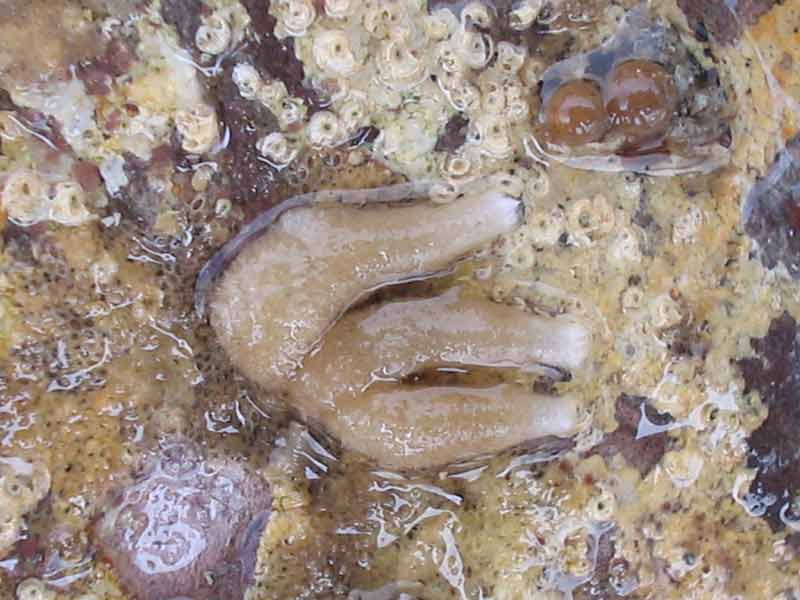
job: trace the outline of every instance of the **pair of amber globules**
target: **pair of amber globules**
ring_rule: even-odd
[[[672,75],[660,63],[639,59],[632,59],[617,64],[602,82],[584,78],[569,81],[559,86],[548,100],[543,115],[547,139],[552,143],[569,146],[575,146],[600,141],[609,133],[618,134],[624,137],[626,145],[637,146],[660,137],[666,130],[678,106],[678,92]]]

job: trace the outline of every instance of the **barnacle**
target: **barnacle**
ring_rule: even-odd
[[[278,104],[278,108],[276,114],[280,127],[285,130],[292,125],[303,121],[307,112],[307,108],[301,99],[293,97],[284,97]]]
[[[258,152],[274,166],[280,168],[285,167],[297,156],[298,150],[285,134],[278,132],[273,132],[258,140],[257,147]]]
[[[457,36],[455,40],[455,50],[458,57],[464,64],[473,69],[480,69],[486,66],[494,53],[494,43],[491,37],[483,33],[474,31],[462,30]]]
[[[51,479],[48,469],[41,463],[31,463],[16,457],[0,457],[0,515],[0,557],[4,556],[17,541],[22,530],[24,516],[33,510],[50,490]]]
[[[313,57],[318,66],[327,74],[341,77],[350,75],[359,68],[359,64],[351,47],[348,35],[342,30],[329,29],[315,35],[313,45]]]
[[[258,88],[256,94],[257,99],[270,109],[273,113],[278,114],[283,108],[283,102],[287,100],[288,92],[285,84],[279,80],[270,80],[262,83]],[[294,106],[295,102],[289,97],[290,104]]]
[[[343,130],[348,134],[352,134],[359,128],[368,124],[369,119],[367,99],[364,94],[356,92],[351,92],[338,108],[337,111]]]
[[[595,240],[606,236],[613,230],[615,222],[613,209],[603,195],[598,194],[593,197],[580,198],[570,206],[568,213],[568,220],[570,231],[574,239],[581,245],[585,245]]]
[[[316,17],[316,10],[311,0],[279,0],[270,4],[270,12],[275,15],[278,21],[275,30],[275,35],[280,38],[289,36],[296,37],[305,35],[309,28],[313,23]]]
[[[307,125],[306,132],[309,141],[313,146],[320,147],[333,147],[342,141],[342,129],[340,121],[334,113],[327,111],[320,111],[313,114]]]
[[[232,78],[238,89],[241,96],[246,99],[252,100],[256,98],[263,84],[263,82],[256,68],[247,63],[239,63],[234,68],[232,74]]]
[[[356,8],[356,4],[355,0],[325,0],[324,6],[326,15],[332,18],[343,19],[352,15]]]
[[[30,226],[43,221],[51,221],[68,226],[78,226],[95,218],[85,206],[85,191],[74,181],[58,181],[51,185],[46,184],[37,173],[19,169],[7,175],[0,191],[3,208],[12,222],[22,226]]]
[[[511,28],[517,30],[525,30],[532,26],[538,17],[544,5],[544,0],[517,0],[513,5],[508,17]]]
[[[209,54],[219,54],[225,51],[230,45],[232,38],[231,26],[223,16],[218,14],[212,14],[203,18],[202,23],[198,28],[195,37],[195,43],[198,49]]]
[[[43,218],[43,200],[46,196],[45,185],[40,176],[32,171],[20,170],[7,175],[2,186],[2,205],[10,220],[24,226],[35,224]]]
[[[219,142],[219,126],[216,111],[208,105],[201,105],[189,110],[180,110],[176,112],[174,117],[177,130],[181,138],[182,147],[186,152],[194,154],[203,154],[208,152]]]
[[[516,74],[522,67],[526,58],[526,53],[524,49],[520,47],[504,41],[497,44],[497,53],[496,64],[501,70],[508,74]]]
[[[499,116],[489,115],[485,115],[475,120],[474,129],[475,142],[483,153],[493,158],[500,159],[504,159],[508,158],[512,155],[514,148],[510,134],[505,119]]]
[[[31,577],[20,582],[16,589],[16,600],[56,600],[57,596],[55,591],[47,587],[45,583],[40,579]]]
[[[49,219],[61,224],[70,226],[74,226],[82,224],[94,218],[85,206],[84,191],[76,182],[68,181],[65,181],[56,183],[49,206]]]
[[[380,49],[377,56],[377,64],[381,78],[392,88],[406,90],[419,84],[427,77],[427,67],[425,61],[419,57],[410,49],[406,36],[399,37],[385,42]]]

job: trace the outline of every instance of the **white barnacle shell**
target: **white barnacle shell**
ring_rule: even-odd
[[[329,75],[338,76],[344,76],[351,75],[359,66],[347,35],[344,31],[334,29],[321,32],[315,36],[312,51],[314,59],[318,66]]]
[[[278,27],[276,27],[276,35],[290,36],[297,37],[305,35],[316,18],[316,11],[311,0],[281,0],[275,4],[278,20]]]
[[[334,113],[327,111],[320,111],[311,116],[306,129],[306,133],[310,143],[314,146],[319,147],[332,147],[336,145],[341,141],[342,135],[342,129],[341,124],[338,118]]]
[[[555,246],[566,227],[564,216],[562,211],[557,208],[553,208],[548,211],[542,210],[533,213],[530,218],[529,235],[532,242],[538,246]]]
[[[543,7],[543,0],[518,0],[512,7],[508,17],[511,28],[519,31],[524,30],[530,27],[538,17]]]
[[[282,168],[289,164],[297,155],[298,151],[286,136],[279,132],[272,132],[259,140],[256,147],[259,154],[263,156],[268,163],[277,168]]]
[[[517,73],[523,65],[526,57],[526,53],[524,49],[504,41],[497,44],[497,66],[505,72],[511,74]]]
[[[55,185],[54,192],[48,207],[48,218],[53,221],[63,225],[72,226],[77,226],[87,222],[95,218],[87,209],[85,205],[84,198],[85,194],[83,189],[77,182],[69,181],[60,182]]]
[[[457,54],[449,41],[446,41],[438,43],[434,50],[436,58],[436,62],[441,69],[446,73],[451,74],[456,73],[462,70],[462,64]]]
[[[437,41],[445,40],[458,26],[458,22],[456,17],[452,11],[444,8],[440,8],[425,16],[424,21],[425,30],[430,39]]]
[[[570,232],[572,236],[579,245],[589,245],[591,241],[608,235],[614,229],[615,219],[613,208],[602,194],[597,194],[592,197],[584,197],[577,200],[569,209],[568,218]]]
[[[16,589],[16,596],[17,600],[55,600],[56,596],[56,592],[46,586],[44,582],[39,579],[33,578],[28,578],[21,582]]]
[[[303,121],[307,112],[307,108],[300,98],[293,97],[286,97],[280,102],[276,115],[278,119],[279,125],[283,130],[292,125]]]
[[[407,44],[405,37],[394,39],[384,43],[378,55],[378,67],[382,80],[394,88],[405,90],[417,85],[427,77],[427,68],[424,61],[417,57]]]
[[[218,141],[219,137],[218,120],[215,110],[207,105],[201,105],[191,110],[178,110],[175,114],[175,123],[181,139],[182,148],[187,152],[193,154],[202,154],[211,150]]]
[[[468,156],[461,154],[448,154],[443,159],[440,166],[440,171],[442,175],[452,182],[462,180],[468,176],[472,170],[472,162]]]
[[[362,93],[351,92],[346,99],[337,110],[342,128],[347,133],[351,133],[355,131],[359,128],[368,124],[369,120],[366,95]]]
[[[263,83],[260,75],[253,65],[246,63],[240,63],[235,66],[232,74],[232,78],[237,87],[240,94],[243,98],[251,100],[256,98]]]
[[[534,165],[525,172],[527,182],[526,187],[527,195],[532,199],[541,199],[547,196],[550,190],[550,180],[549,176],[539,165]]]
[[[506,95],[503,86],[494,81],[488,81],[483,85],[482,96],[482,106],[485,111],[494,114],[499,114],[504,112],[506,108]]]
[[[509,120],[513,122],[517,122],[522,120],[528,116],[530,111],[530,107],[527,101],[521,98],[511,98],[506,97],[506,114]]]
[[[473,143],[477,144],[481,152],[493,158],[500,159],[505,159],[510,157],[513,153],[513,147],[506,121],[502,116],[488,115],[481,115],[476,121],[475,128],[473,132]]]
[[[0,194],[3,208],[12,222],[23,227],[33,225],[41,221],[43,217],[43,202],[46,197],[45,185],[39,175],[33,171],[19,170],[9,174],[6,178]]]
[[[492,16],[487,6],[481,2],[473,1],[465,5],[461,12],[461,19],[462,27],[467,27],[474,25],[484,29],[490,27],[492,20]]]
[[[460,77],[457,76],[453,77],[440,77],[438,80],[438,85],[445,96],[455,110],[461,112],[469,112],[480,104],[480,93],[476,86]]]
[[[232,38],[232,33],[230,25],[227,19],[215,13],[203,18],[201,24],[198,28],[195,37],[195,43],[198,49],[203,52],[216,55],[225,51],[230,45]]]
[[[392,24],[400,22],[405,13],[404,1],[392,0],[383,0],[375,3],[364,15],[363,20],[363,27],[371,34],[381,37],[386,33],[386,28]]]
[[[355,12],[356,4],[356,0],[325,0],[325,4],[324,6],[326,15],[332,18],[341,19],[347,18]]]
[[[493,55],[494,49],[494,44],[491,37],[482,33],[463,30],[456,38],[456,48],[459,58],[468,66],[474,69],[480,69],[486,66]]]
[[[280,80],[275,79],[267,82],[263,82],[259,87],[256,93],[257,99],[276,113],[280,109],[280,105],[283,100],[287,98],[288,92],[284,83]]]

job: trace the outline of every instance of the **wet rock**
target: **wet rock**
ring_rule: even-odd
[[[113,39],[108,45],[103,54],[97,57],[83,61],[78,65],[77,75],[84,83],[87,93],[91,95],[105,95],[109,93],[114,79],[126,73],[130,68],[135,57],[135,52],[128,41],[120,39]]]
[[[751,340],[751,345],[757,356],[740,360],[737,364],[745,381],[745,393],[757,391],[768,408],[768,416],[759,428],[754,431],[748,440],[750,451],[748,466],[759,470],[749,490],[763,507],[763,517],[775,531],[785,528],[781,513],[787,510],[786,504],[800,489],[800,340],[797,321],[787,312],[772,321],[765,337]]]
[[[800,185],[800,136],[795,136],[778,155],[765,177],[758,181],[751,190],[745,203],[743,219],[746,233],[758,243],[762,263],[769,269],[775,268],[779,263],[784,265],[793,278],[800,279]]]
[[[172,442],[164,444],[132,485],[121,491],[113,500],[105,514],[98,522],[95,532],[102,553],[111,563],[122,585],[136,600],[155,600],[165,598],[188,597],[198,600],[241,598],[252,578],[258,542],[270,515],[271,499],[269,488],[261,478],[247,471],[244,466],[227,459],[206,457],[198,447],[188,442]]]
[[[618,425],[617,429],[605,435],[602,441],[592,450],[590,454],[599,454],[607,460],[615,454],[621,454],[630,465],[639,470],[643,477],[660,461],[667,448],[668,437],[666,432],[656,433],[637,439],[637,433],[642,415],[642,406],[645,415],[649,421],[657,426],[672,423],[672,417],[666,414],[659,413],[649,405],[646,399],[641,397],[623,394],[617,399],[615,415]]]
[[[452,152],[460,148],[465,143],[469,121],[461,113],[457,113],[450,118],[446,124],[444,130],[437,140],[434,150],[439,151]]]
[[[250,55],[254,65],[265,78],[278,79],[285,84],[290,95],[302,98],[311,109],[320,104],[320,100],[310,86],[304,85],[304,71],[302,63],[295,54],[293,39],[289,38],[281,40],[272,35],[277,21],[268,11],[270,3],[260,0],[243,0],[243,4],[251,18],[251,27],[256,34],[257,42],[252,43],[236,56]]]
[[[233,201],[247,205],[261,202],[271,194],[273,185],[278,177],[277,170],[264,161],[257,151],[257,143],[261,137],[277,129],[277,122],[274,116],[260,103],[242,98],[232,78],[232,69],[228,69],[218,89],[219,109],[222,120],[230,133],[230,142],[222,156],[232,180]]]
[[[610,600],[625,597],[616,590],[620,587],[618,581],[620,572],[628,569],[628,563],[622,559],[614,559],[615,549],[615,530],[611,529],[601,534],[597,541],[597,555],[595,561],[594,573],[589,581],[575,589],[574,594],[575,600],[588,600],[595,599]]]
[[[175,27],[179,37],[183,46],[193,48],[194,46],[195,35],[200,25],[201,21],[203,4],[197,0],[164,0],[161,4],[161,15],[165,22]]]
[[[150,161],[143,161],[130,154],[126,154],[123,168],[127,181],[126,185],[114,197],[115,205],[123,216],[146,228],[152,226],[164,205],[165,183],[169,178],[169,174],[173,160],[164,160],[160,156],[169,152],[174,158],[174,149],[170,146],[164,146],[154,149]],[[157,164],[158,157],[162,160],[164,164]]]
[[[717,0],[678,0],[678,5],[686,16],[690,26],[703,37],[709,33],[718,43],[729,45],[737,42],[741,36],[743,26],[747,26],[756,22],[761,15],[768,13],[775,4],[777,0],[741,0],[734,3],[735,9],[731,8],[728,2]]]
[[[0,88],[0,111],[10,111],[15,109],[15,106],[12,100],[8,91],[4,89]]]

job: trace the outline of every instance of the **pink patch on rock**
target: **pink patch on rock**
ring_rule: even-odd
[[[253,544],[253,537],[259,538],[270,515],[271,497],[267,483],[240,464],[227,459],[205,457],[199,447],[187,442],[173,442],[164,445],[133,484],[119,493],[96,526],[97,538],[101,551],[113,566],[121,583],[134,598],[141,600],[189,597],[195,600],[209,600],[213,598],[240,599],[250,581],[255,563],[257,544]]]

